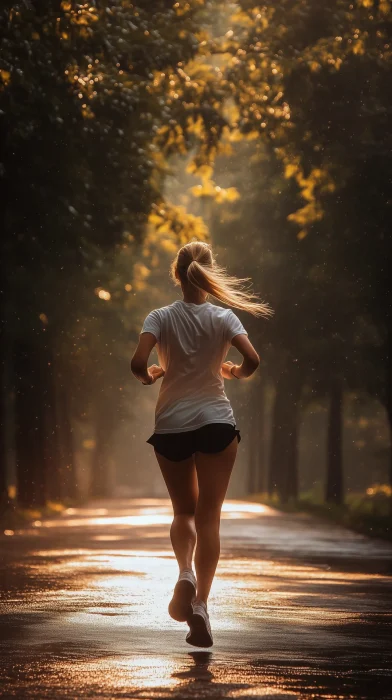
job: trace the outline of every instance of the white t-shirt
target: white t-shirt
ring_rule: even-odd
[[[197,304],[178,300],[170,305],[151,311],[145,319],[141,332],[151,332],[157,338],[157,350],[160,366],[166,371],[161,383],[155,414],[155,433],[183,432],[194,430],[209,423],[236,423],[230,402],[225,393],[221,366],[225,359],[233,337],[238,334],[248,335],[241,322],[231,309],[223,308],[207,302]]]

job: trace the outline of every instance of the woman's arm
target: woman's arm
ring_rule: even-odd
[[[225,379],[242,378],[248,378],[256,371],[260,363],[260,358],[258,354],[246,334],[241,333],[234,336],[232,340],[232,344],[242,355],[244,359],[241,365],[235,365],[230,361],[226,361],[222,366],[222,374]]]
[[[140,335],[138,344],[131,361],[131,370],[135,377],[144,384],[152,384],[165,373],[163,369],[157,365],[152,365],[147,369],[147,365],[150,354],[157,341],[153,333],[145,332]]]

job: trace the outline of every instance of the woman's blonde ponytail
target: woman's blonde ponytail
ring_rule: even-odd
[[[246,311],[257,317],[269,317],[274,314],[269,305],[261,301],[245,284],[251,282],[250,278],[239,278],[229,275],[225,269],[216,263],[210,245],[203,242],[196,241],[187,244],[181,248],[171,266],[171,277],[175,283],[186,282],[206,292],[228,306]]]

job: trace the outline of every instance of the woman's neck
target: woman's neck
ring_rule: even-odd
[[[204,292],[200,290],[190,290],[182,287],[183,297],[183,301],[187,303],[201,304],[205,302],[208,295]]]

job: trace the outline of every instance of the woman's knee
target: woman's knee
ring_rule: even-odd
[[[215,528],[219,529],[221,514],[221,508],[215,505],[207,508],[203,507],[197,507],[195,514],[195,523],[197,531],[199,531],[205,528],[210,531]]]
[[[195,510],[196,510],[194,506],[188,505],[190,506],[186,507],[174,508],[173,513],[173,523],[176,519],[185,518],[194,518],[195,516]]]

